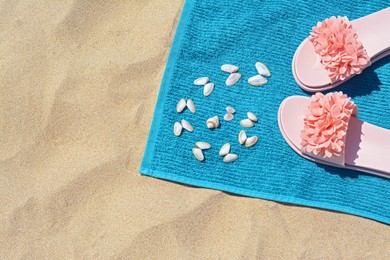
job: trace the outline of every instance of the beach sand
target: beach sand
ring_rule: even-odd
[[[390,227],[368,219],[334,212],[290,205],[233,195],[218,191],[192,187],[142,176],[138,173],[164,68],[183,4],[183,0],[79,1],[62,1],[33,0],[27,1],[0,1],[1,128],[0,133],[0,259],[253,259],[358,259],[390,259]]]

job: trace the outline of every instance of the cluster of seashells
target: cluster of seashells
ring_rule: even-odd
[[[211,145],[209,143],[205,142],[196,142],[195,145],[196,147],[193,148],[192,151],[194,155],[197,160],[202,161],[205,159],[203,152],[203,150],[207,150],[211,148]]]
[[[242,75],[238,72],[239,68],[240,67],[230,64],[225,64],[221,66],[221,70],[230,74],[224,83],[228,86],[232,86],[238,82]]]
[[[241,120],[240,123],[241,126],[246,128],[250,128],[254,126],[254,123],[258,121],[258,120],[255,114],[251,112],[247,112],[247,114],[248,118],[246,119]]]
[[[241,130],[239,133],[238,138],[239,142],[241,145],[245,145],[247,148],[251,147],[257,143],[258,139],[258,137],[257,136],[253,136],[248,138],[246,133],[245,130]]]
[[[194,128],[193,127],[187,120],[183,119],[182,118],[181,122],[175,122],[174,127],[174,132],[175,136],[180,136],[182,134],[182,130],[184,129],[190,132],[193,132]]]
[[[182,118],[181,122],[175,122],[174,125],[174,135],[176,136],[180,136],[182,133],[183,129],[184,129],[190,132],[193,132],[194,128],[193,127],[187,120],[183,119]],[[178,103],[176,106],[176,110],[178,113],[182,113],[186,107],[193,113],[197,112],[196,111],[196,108],[194,103],[192,99],[187,99],[186,101],[183,97]]]
[[[248,79],[248,84],[255,86],[260,86],[265,84],[269,81],[266,79],[272,75],[266,66],[266,65],[261,62],[257,62],[255,65],[259,74]],[[237,83],[241,76],[241,75],[238,71],[240,67],[230,64],[225,64],[221,66],[221,70],[230,74],[225,82],[227,86],[232,86]],[[211,145],[206,142],[202,141],[195,143],[195,147],[191,149],[195,157],[199,161],[205,161],[204,151],[210,149]],[[230,153],[231,147],[231,143],[226,143],[219,149],[219,155],[223,157],[223,161],[227,163],[236,161],[238,158],[238,154]],[[210,80],[208,77],[201,77],[194,80],[194,85],[203,86],[203,92],[204,96],[209,96],[213,90],[215,85]],[[176,109],[177,113],[182,113],[187,107],[192,113],[196,113],[196,109],[194,101],[191,99],[186,99],[182,98],[176,105]],[[247,137],[245,130],[241,130],[238,135],[238,142],[248,148],[254,146],[258,141],[258,136]],[[193,127],[187,120],[183,119],[179,122],[174,122],[174,136],[181,136],[183,129],[193,133],[194,129]],[[247,112],[247,118],[240,121],[240,127],[249,128],[253,127],[258,120],[257,116],[252,112]],[[217,115],[206,120],[206,125],[208,129],[214,129],[220,127],[220,121]],[[224,121],[230,121],[234,119],[234,115],[237,111],[232,107],[227,105],[226,110],[227,112],[224,117]]]
[[[230,153],[231,147],[230,143],[225,143],[221,148],[219,152],[219,155],[223,157],[223,161],[227,163],[232,162],[233,162],[238,159],[238,156],[239,155]]]
[[[206,122],[206,124],[207,128],[211,129],[218,128],[220,124],[218,116],[213,116],[215,117],[209,118]]]
[[[269,70],[265,64],[261,62],[256,62],[255,66],[258,73],[258,75],[253,76],[248,79],[248,83],[253,86],[260,86],[266,84],[267,84],[268,80],[266,79],[271,76],[271,74]]]
[[[235,112],[235,109],[229,106],[227,107],[226,108],[227,114],[225,114],[224,119],[225,121],[229,121],[233,120]]]
[[[257,69],[258,75],[253,76],[248,79],[248,83],[253,86],[260,86],[265,84],[269,81],[266,79],[272,75],[269,70],[265,64],[261,62],[257,62],[255,65],[256,69]],[[228,86],[232,86],[236,84],[242,76],[241,73],[238,72],[239,68],[238,66],[231,64],[225,64],[221,66],[221,70],[225,72],[230,73],[228,77],[224,83]],[[209,96],[212,92],[214,90],[215,84],[210,81],[209,77],[201,77],[194,80],[194,85],[203,86],[203,96]]]
[[[223,162],[227,163],[236,161],[239,158],[237,154],[230,153],[231,146],[230,143],[226,143],[220,148],[219,155],[223,157]],[[211,148],[210,144],[206,142],[197,142],[192,150],[194,155],[197,160],[202,161],[205,159],[203,151]],[[247,137],[245,130],[241,130],[239,134],[238,140],[241,145],[244,145],[248,148],[254,146],[258,140],[258,136]],[[252,127],[254,122],[258,122],[257,116],[252,112],[247,112],[248,118],[241,121],[240,124],[243,127]],[[209,118],[206,122],[207,128],[212,129],[219,127],[220,124],[218,116],[213,116],[215,117]],[[235,109],[229,106],[225,108],[228,113],[235,113]],[[242,122],[247,122],[244,120],[248,120],[253,124],[250,126],[246,123],[243,124]]]
[[[192,99],[187,99],[186,101],[183,97],[178,103],[176,107],[176,111],[179,113],[183,112],[186,107],[193,113],[197,112],[196,111],[196,108],[194,103]]]
[[[271,74],[268,68],[264,63],[260,62],[256,62],[255,66],[258,73],[258,75],[253,76],[248,79],[248,83],[253,86],[260,86],[268,83],[268,79],[267,78],[271,76]],[[229,77],[227,78],[225,82],[227,86],[232,86],[238,82],[242,75],[238,72],[239,68],[240,67],[230,64],[225,64],[220,67],[222,71],[230,73]]]
[[[215,84],[211,82],[208,81],[211,80],[207,77],[202,77],[195,80],[194,81],[194,85],[200,86],[204,86],[203,91],[204,96],[209,96],[212,92],[214,89]]]

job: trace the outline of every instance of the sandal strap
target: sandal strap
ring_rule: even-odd
[[[301,143],[301,150],[303,153],[321,160],[328,161],[338,165],[344,165],[346,135],[347,135],[348,124],[351,116],[357,116],[357,106],[351,101],[349,97],[341,92],[335,92],[324,95],[318,92],[312,96],[306,112],[305,111],[304,127],[301,133],[302,142]]]
[[[318,25],[313,27],[308,39],[311,41],[314,46],[315,51],[321,58],[321,62],[328,72],[328,75],[332,83],[339,80],[343,80],[355,74],[360,74],[363,70],[365,68],[371,65],[370,59],[362,44],[358,39],[356,31],[347,17],[333,16],[332,17],[316,24]]]

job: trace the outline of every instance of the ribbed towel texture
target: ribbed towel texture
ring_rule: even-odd
[[[221,190],[254,197],[339,211],[364,217],[390,224],[390,180],[385,179],[354,171],[345,170],[321,165],[305,160],[294,152],[284,140],[279,130],[277,119],[278,108],[283,99],[292,95],[309,95],[301,90],[294,81],[291,70],[291,63],[295,50],[317,22],[334,15],[347,16],[352,20],[386,8],[389,0],[366,1],[328,0],[309,1],[305,0],[207,0],[187,0],[183,9],[162,82],[148,141],[140,171],[142,174],[187,184]],[[335,89],[348,94],[358,106],[360,119],[390,130],[390,57],[386,57],[365,70],[361,75],[357,76]],[[260,120],[253,128],[247,129],[248,136],[259,135],[259,141],[255,146],[248,149],[238,143],[239,121],[246,118],[246,111],[253,111]],[[249,86],[247,79],[257,73],[254,64],[260,60],[268,66],[272,74],[268,84],[262,87]],[[229,87],[224,84],[228,74],[220,70],[220,65],[229,63],[239,66],[243,76],[236,85]],[[225,142],[231,142],[233,152],[240,156],[235,163],[223,163],[218,151]],[[210,97],[203,96],[203,88],[192,84],[195,78],[207,75],[216,86]],[[204,162],[196,161],[191,150],[197,141],[208,141],[213,147],[204,153],[206,158]],[[173,136],[173,123],[184,118],[194,126],[194,133],[184,131],[180,137]],[[181,98],[192,98],[198,110],[193,115],[188,109],[179,115],[174,108]],[[206,119],[216,115],[221,119],[221,127],[212,131],[206,128]],[[228,105],[236,108],[235,118],[229,122],[222,121]]]

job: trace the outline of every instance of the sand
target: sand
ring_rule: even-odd
[[[184,1],[143,0],[119,1],[0,1],[0,72],[1,100],[0,159],[0,259],[261,259],[358,258],[381,259],[390,258],[390,227],[368,219],[344,214],[238,196],[217,191],[191,187],[142,176],[138,173],[163,72],[182,6]]]

